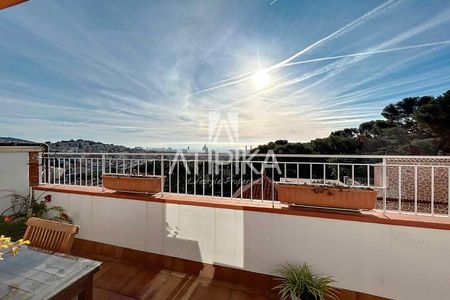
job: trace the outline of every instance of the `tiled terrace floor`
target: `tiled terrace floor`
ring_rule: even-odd
[[[133,263],[125,262],[106,257],[84,252],[76,249],[72,254],[101,261],[103,262],[101,270],[97,272],[94,278],[94,299],[98,300],[143,299],[211,299],[216,300],[229,299],[233,300],[244,299],[277,299],[276,295],[268,292],[248,288],[243,286],[222,281],[213,280],[192,275],[163,269],[151,268],[146,265],[140,265]]]

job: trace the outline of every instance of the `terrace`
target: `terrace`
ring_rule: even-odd
[[[0,77],[3,125],[0,141],[0,299],[297,299],[334,299],[327,289],[318,296],[303,286],[322,280],[332,286],[342,300],[421,299],[449,299],[450,290],[450,156],[330,155],[295,155],[279,153],[366,153],[450,154],[450,95],[448,70],[450,6],[442,0],[425,6],[411,1],[329,1],[318,6],[314,1],[220,1],[174,2],[50,1],[0,0],[2,51]],[[280,265],[313,272],[311,276],[295,276],[295,284],[302,292],[279,294]],[[208,152],[208,148],[241,147],[242,143],[256,144],[272,138],[277,140],[256,148],[265,152],[275,148],[278,153]],[[115,141],[130,145],[157,145],[162,153],[131,153],[146,149],[104,144],[96,140]],[[185,146],[188,150],[175,153],[159,144]],[[189,153],[189,148],[203,145],[204,153]],[[28,141],[46,139],[56,142],[43,145]],[[77,137],[94,140],[60,141],[56,139]],[[381,119],[374,113],[384,106]],[[407,97],[396,103],[387,103],[399,97]]]
[[[450,161],[447,157],[285,155],[216,154],[146,153],[45,153],[34,147],[3,147],[0,156],[2,168],[2,189],[11,188],[24,192],[31,185],[35,195],[51,195],[51,204],[63,206],[81,228],[74,245],[73,254],[104,261],[104,265],[95,278],[95,293],[98,299],[158,298],[174,298],[208,299],[214,296],[226,299],[275,298],[273,270],[284,262],[310,263],[319,274],[334,276],[341,299],[409,299],[442,298],[448,293],[447,253],[449,248],[448,235],[450,224],[448,209]],[[278,185],[284,181],[300,185],[312,182],[320,186],[323,182],[357,190],[372,189],[378,193],[375,210],[355,211],[289,206],[279,199]],[[101,177],[105,175],[163,176],[158,194],[128,193],[104,188]]]

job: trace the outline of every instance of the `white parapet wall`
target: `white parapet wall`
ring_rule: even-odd
[[[27,195],[29,192],[29,180],[28,178],[29,174],[28,170],[29,152],[41,151],[41,147],[33,146],[0,146],[0,214],[6,209],[11,206],[11,201],[7,196],[12,191]]]
[[[278,265],[288,262],[299,264],[307,261],[318,274],[334,276],[337,287],[395,299],[447,299],[450,294],[450,231],[331,219],[230,209],[153,202],[74,194],[47,192],[52,195],[52,204],[63,206],[81,227],[80,238],[160,254],[232,267],[271,275]]]

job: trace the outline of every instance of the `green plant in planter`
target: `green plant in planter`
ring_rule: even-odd
[[[279,290],[280,297],[284,300],[290,299],[295,300],[311,300],[338,299],[336,290],[329,285],[335,281],[330,277],[322,277],[317,275],[312,272],[310,266],[306,263],[301,266],[296,266],[289,263],[281,266],[277,271],[277,274],[282,278],[276,278],[282,282],[273,289]]]
[[[30,216],[68,223],[73,222],[70,216],[65,211],[63,207],[59,206],[48,206],[51,201],[51,196],[42,194],[39,197],[35,198],[33,193],[31,196],[23,195],[13,191],[4,197],[9,197],[11,200],[11,206],[2,212],[0,214],[0,233],[3,235],[10,236],[14,240],[22,238],[26,228],[26,222]]]

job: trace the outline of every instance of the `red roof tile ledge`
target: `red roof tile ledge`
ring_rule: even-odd
[[[247,201],[200,196],[186,195],[162,194],[150,195],[144,194],[119,192],[98,187],[69,186],[59,185],[47,185],[34,186],[33,190],[74,194],[88,195],[109,198],[117,198],[127,200],[144,201],[210,207],[217,208],[241,210],[299,216],[332,219],[359,222],[385,224],[390,225],[414,227],[445,230],[450,230],[450,218],[438,216],[425,216],[394,213],[385,213],[373,211],[358,213],[335,211],[294,208],[277,203],[272,207],[272,203],[253,201]]]

